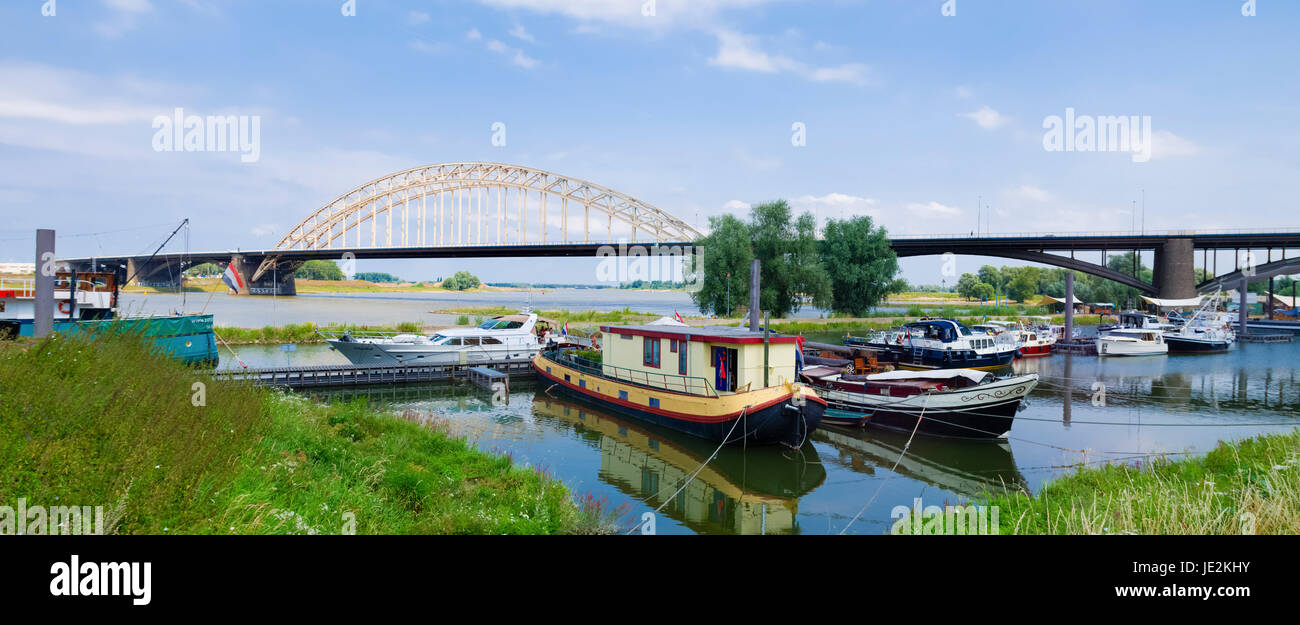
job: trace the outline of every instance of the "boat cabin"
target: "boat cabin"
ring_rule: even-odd
[[[623,378],[643,377],[653,383],[667,375],[701,379],[720,393],[739,392],[763,388],[771,386],[797,381],[795,367],[796,337],[769,335],[765,342],[763,333],[739,328],[645,325],[641,326],[602,326],[602,362],[606,375]]]

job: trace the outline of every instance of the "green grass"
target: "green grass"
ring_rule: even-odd
[[[514,465],[510,457],[486,453],[447,433],[446,422],[428,414],[378,412],[361,403],[322,406],[299,396],[213,379],[210,375],[148,353],[139,341],[123,337],[85,341],[55,338],[0,344],[0,467],[0,502],[10,506],[23,497],[32,505],[104,505],[108,530],[118,533],[234,533],[238,534],[341,533],[352,524],[356,533],[592,533],[613,531],[610,508],[589,497],[576,502],[567,489],[542,471]],[[204,385],[203,405],[195,406],[195,383]]]
[[[1136,461],[1131,465],[1110,465],[1087,468],[1045,484],[1035,496],[1010,492],[991,497],[988,503],[1000,507],[1001,533],[1038,534],[1300,534],[1300,429],[1289,433],[1266,435],[1235,442],[1222,442],[1205,456],[1174,461],[1164,460]]]
[[[341,333],[345,331],[362,332],[387,332],[418,333],[423,331],[423,325],[418,322],[402,322],[395,325],[379,326],[370,326],[350,324],[332,324],[321,326],[309,322],[300,324],[289,324],[278,326],[267,326],[260,328],[216,327],[215,333],[223,342],[233,345],[288,343],[323,343],[325,339],[321,335],[317,334],[317,330]]]

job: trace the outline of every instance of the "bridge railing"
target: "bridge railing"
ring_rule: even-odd
[[[966,232],[942,234],[891,234],[890,238],[896,240],[953,239],[1047,238],[1108,237],[1177,237],[1196,236],[1268,234],[1295,234],[1300,238],[1300,227],[1277,228],[1202,229],[1198,230],[1140,230],[1118,231],[1076,231],[1045,233],[1041,232]]]

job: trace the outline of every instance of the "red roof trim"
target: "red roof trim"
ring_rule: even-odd
[[[686,331],[654,331],[606,326],[601,326],[601,331],[605,333],[640,336],[654,338],[663,338],[683,340],[688,336],[691,342],[733,344],[763,344],[763,337],[733,337],[709,335],[699,335]],[[769,336],[769,343],[774,344],[793,344],[797,341],[795,336],[774,336]]]

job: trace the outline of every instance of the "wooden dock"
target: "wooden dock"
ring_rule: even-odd
[[[1243,343],[1260,343],[1264,344],[1277,343],[1289,343],[1293,342],[1293,335],[1286,333],[1273,333],[1267,334],[1251,332],[1243,335],[1238,335],[1238,340]]]
[[[235,381],[248,380],[258,385],[297,389],[302,388],[336,387],[437,382],[458,379],[470,379],[474,369],[488,370],[506,379],[515,378],[532,378],[535,374],[530,361],[517,360],[476,366],[457,364],[440,365],[418,364],[380,365],[338,365],[227,370],[214,372],[217,379]],[[486,373],[480,373],[480,378],[496,377]]]
[[[1096,342],[1088,340],[1076,340],[1074,341],[1058,341],[1052,347],[1052,352],[1057,353],[1094,356],[1098,355]]]

